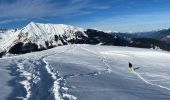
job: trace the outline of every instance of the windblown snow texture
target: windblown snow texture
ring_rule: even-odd
[[[84,45],[68,45],[66,46],[62,46],[44,51],[31,53],[27,54],[10,57],[5,57],[0,59],[0,80],[1,84],[0,97],[1,100],[170,100],[170,76],[169,72],[170,66],[169,62],[170,56],[170,52],[159,51],[144,49],[124,47]],[[134,72],[128,70],[128,63],[130,60],[135,68],[138,67],[140,68]]]

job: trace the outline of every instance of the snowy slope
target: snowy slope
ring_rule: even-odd
[[[4,41],[7,40],[9,38],[13,38],[13,36],[17,30],[18,29],[3,29],[5,30],[0,30],[0,55],[1,57],[1,52],[5,51],[3,50],[4,48],[3,49]]]
[[[11,29],[7,30],[0,30],[0,45],[1,43],[1,42],[10,37],[15,33],[17,29]]]
[[[68,45],[51,49],[44,51],[38,52],[12,57],[5,57],[0,59],[0,88],[1,86],[0,95],[0,99],[3,100],[8,99],[12,100],[16,99],[33,100],[99,100],[170,100],[170,72],[169,74],[170,66],[169,60],[170,58],[170,53],[168,52],[145,49],[134,48],[124,47],[84,45]],[[139,67],[139,69],[134,72],[128,70],[127,66],[129,61],[133,63],[134,67]]]
[[[162,38],[161,37],[161,41],[165,41],[165,42],[170,44],[170,35],[168,35],[166,36]]]

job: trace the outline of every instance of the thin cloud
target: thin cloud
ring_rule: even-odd
[[[0,24],[2,24],[14,22],[23,21],[27,19],[24,18],[20,19],[22,18],[17,18],[15,19],[8,19],[0,20]]]
[[[110,6],[95,6],[92,8],[100,10],[105,10],[110,8]]]
[[[0,3],[0,8],[1,14],[0,18],[1,22],[0,23],[7,23],[13,20],[13,19],[17,19],[19,22],[19,18],[27,20],[30,19],[37,19],[45,17],[66,17],[77,16],[86,14],[90,14],[94,12],[90,9],[95,9],[93,8],[100,10],[109,8],[106,6],[102,6],[92,5],[95,3],[93,3],[89,0],[83,0],[85,1],[79,0],[69,0],[65,1],[59,0],[53,1],[55,0],[16,0],[11,3],[12,2],[7,2],[4,0],[2,0]],[[2,22],[2,19],[6,19],[4,20]]]

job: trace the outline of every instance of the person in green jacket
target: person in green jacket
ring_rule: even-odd
[[[134,71],[134,69],[131,63],[129,61],[129,65],[128,70],[130,71]]]

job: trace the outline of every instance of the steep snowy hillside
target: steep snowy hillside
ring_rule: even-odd
[[[107,46],[77,45],[67,45],[58,47],[44,51],[31,53],[13,57],[5,57],[0,59],[0,88],[1,86],[0,95],[0,100],[66,100],[130,100],[170,100],[170,72],[169,74],[170,66],[169,60],[170,58],[170,54],[169,52],[149,50],[150,49],[144,49],[124,47]],[[132,62],[133,66],[138,69],[135,71],[128,71],[128,61]]]
[[[1,48],[5,49],[7,52],[9,51],[13,53],[16,52],[17,54],[17,49],[19,50],[18,52],[22,52],[35,51],[39,49],[45,49],[50,48],[55,46],[68,44],[68,41],[81,38],[80,36],[82,36],[86,37],[86,34],[84,33],[84,29],[79,28],[75,28],[71,26],[67,25],[59,24],[43,24],[31,22],[31,23],[27,25],[27,26],[16,32],[15,33],[12,37],[7,39],[2,43]]]
[[[0,30],[0,45],[1,43],[1,42],[10,37],[18,30],[16,29],[11,29],[7,30],[9,29],[3,29],[5,30]]]
[[[3,50],[4,42],[4,41],[8,39],[9,38],[13,38],[13,36],[17,30],[18,29],[1,29],[0,32],[0,57],[4,55],[5,53],[4,48]]]
[[[162,38],[161,37],[161,41],[165,41],[165,42],[170,44],[170,35],[168,35],[166,36]]]

